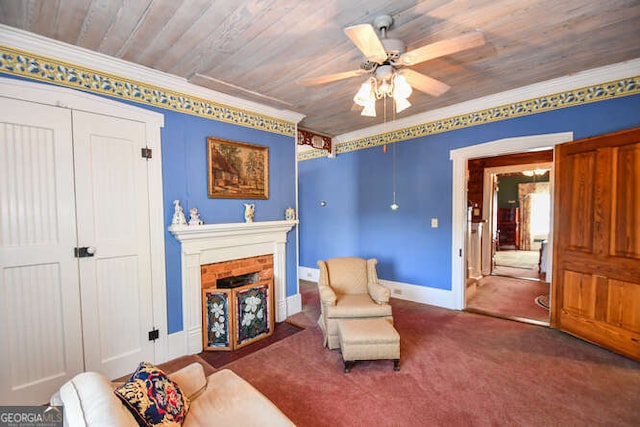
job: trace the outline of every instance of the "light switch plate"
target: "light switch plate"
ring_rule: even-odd
[[[432,218],[431,221],[431,227],[433,228],[437,228],[438,226],[438,219],[436,218]]]

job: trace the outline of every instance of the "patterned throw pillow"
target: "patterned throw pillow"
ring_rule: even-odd
[[[126,383],[114,391],[132,413],[141,426],[178,426],[183,422],[189,408],[189,401],[182,393],[177,384],[168,378],[164,372],[151,364],[146,362],[142,362]]]

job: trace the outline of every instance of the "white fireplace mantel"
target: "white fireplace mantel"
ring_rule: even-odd
[[[208,224],[199,226],[179,225],[170,225],[169,230],[181,244],[183,323],[189,355],[202,352],[202,313],[201,266],[208,264],[263,255],[273,254],[273,269],[275,313],[276,322],[285,321],[287,313],[286,290],[286,251],[287,233],[298,223],[297,219],[290,221],[271,221],[247,223]]]

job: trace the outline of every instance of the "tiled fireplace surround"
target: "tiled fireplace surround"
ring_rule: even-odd
[[[298,221],[267,221],[263,222],[220,224],[211,224],[199,226],[171,226],[169,230],[181,244],[183,323],[188,355],[202,352],[202,266],[229,261],[272,255],[273,261],[273,270],[275,322],[283,322],[287,316],[286,283],[286,248],[287,234]]]

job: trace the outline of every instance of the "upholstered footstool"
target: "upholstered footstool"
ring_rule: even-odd
[[[390,359],[394,361],[394,371],[400,370],[400,336],[393,326],[391,322],[383,318],[373,318],[359,319],[346,319],[339,322],[339,336],[340,346],[344,363],[344,372],[348,373],[356,360],[367,360]]]

